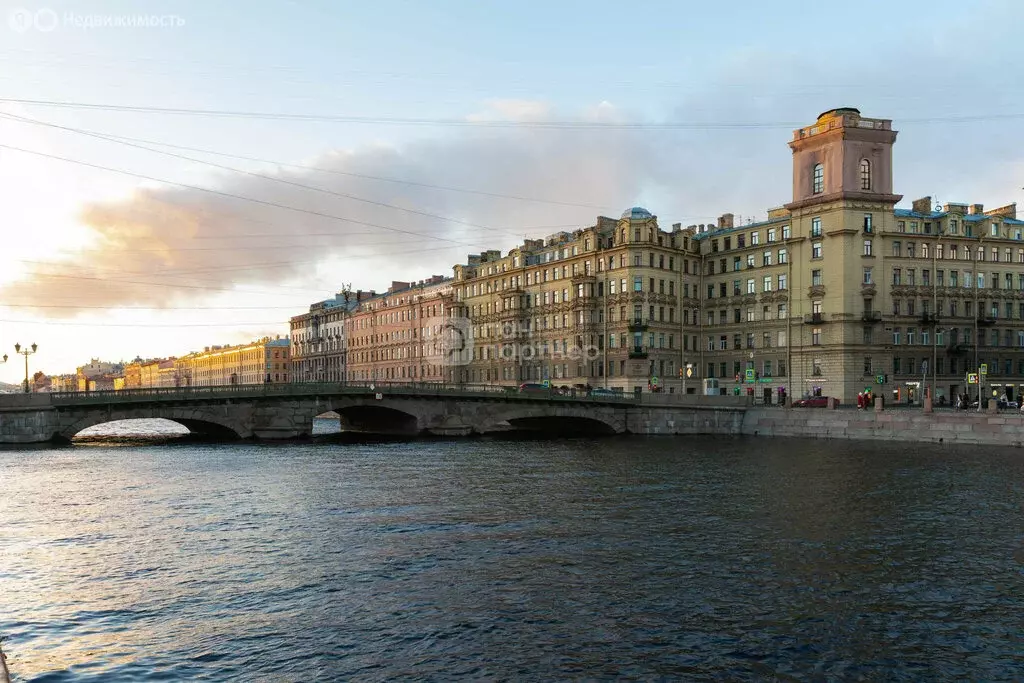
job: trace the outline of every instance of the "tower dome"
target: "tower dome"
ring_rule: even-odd
[[[622,219],[643,219],[650,218],[653,216],[649,211],[642,207],[635,206],[624,211],[621,216]]]

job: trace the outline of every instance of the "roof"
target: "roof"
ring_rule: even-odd
[[[712,237],[716,237],[749,230],[786,223],[790,222],[791,217],[787,215],[774,218],[770,218],[763,221],[742,225],[735,226],[730,228],[719,228],[702,233],[698,233],[693,236],[693,240],[700,240]]]
[[[627,219],[625,218],[636,219],[644,219],[654,217],[646,208],[635,206],[625,210],[622,214],[620,218]]]
[[[894,215],[898,218],[940,219],[951,215],[950,212],[945,211],[931,212],[919,212],[908,209],[894,209]],[[1011,225],[1024,225],[1024,220],[1017,219],[999,215],[979,214],[952,214],[952,215],[961,216],[965,222],[981,222],[987,219],[997,219],[1001,222]]]

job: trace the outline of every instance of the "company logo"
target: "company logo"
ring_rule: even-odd
[[[112,15],[108,14],[84,15],[66,11],[61,17],[52,8],[44,8],[34,11],[24,8],[16,8],[9,13],[8,20],[9,28],[18,33],[25,33],[33,29],[44,33],[53,31],[59,27],[83,29],[118,28],[179,28],[185,25],[185,20],[177,15]]]
[[[446,366],[459,366],[467,364],[473,360],[474,338],[470,319],[465,317],[426,318],[423,333],[424,358],[430,363]]]

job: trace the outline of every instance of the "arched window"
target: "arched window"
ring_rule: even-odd
[[[862,159],[860,162],[860,184],[862,190],[871,190],[871,165],[869,159]]]
[[[823,192],[824,174],[823,165],[819,163],[813,167],[812,191],[815,195]]]

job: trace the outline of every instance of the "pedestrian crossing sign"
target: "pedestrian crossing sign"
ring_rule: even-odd
[[[978,373],[968,373],[967,380],[968,384],[979,384],[979,377]]]

